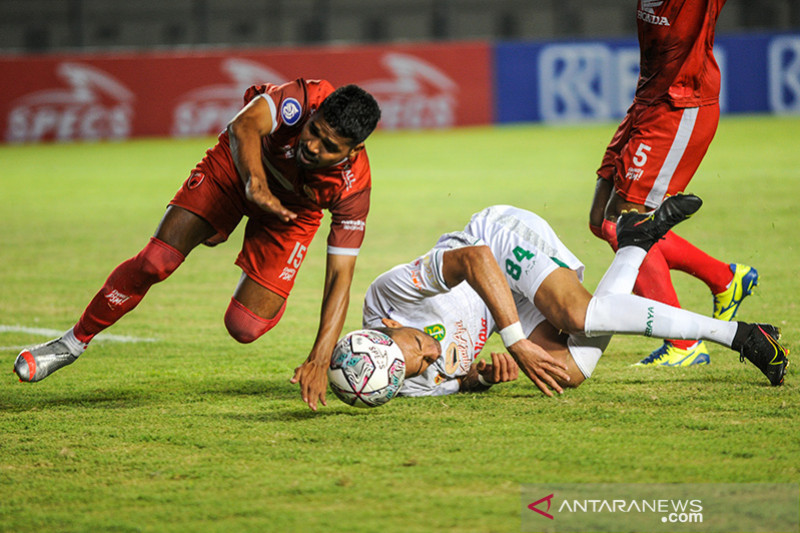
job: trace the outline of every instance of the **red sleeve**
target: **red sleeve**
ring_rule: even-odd
[[[331,225],[328,240],[328,253],[336,255],[358,255],[365,233],[366,219],[369,211],[371,187],[367,187],[344,198],[330,209],[331,215]]]

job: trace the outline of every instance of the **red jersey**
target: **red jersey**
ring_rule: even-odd
[[[272,132],[262,140],[262,159],[271,192],[290,210],[307,209],[318,211],[328,209],[331,214],[331,228],[328,239],[329,252],[351,255],[356,255],[364,237],[365,223],[369,209],[371,185],[370,164],[365,150],[361,150],[351,159],[345,159],[336,165],[316,170],[306,170],[298,166],[295,161],[298,140],[304,125],[316,111],[325,98],[335,90],[328,81],[298,79],[280,86],[269,84],[250,87],[245,94],[245,104],[257,97],[264,97],[270,106],[273,125]]]
[[[638,36],[640,48],[640,73],[634,102],[648,105],[666,100],[676,107],[697,107],[718,102],[720,87],[720,71],[713,54],[715,27],[720,11],[727,0],[638,0],[637,18]]]

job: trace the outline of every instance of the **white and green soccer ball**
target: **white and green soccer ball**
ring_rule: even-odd
[[[334,394],[346,404],[358,407],[375,407],[386,403],[397,395],[403,383],[405,375],[405,360],[402,352],[396,343],[386,334],[372,330],[357,330],[344,336],[335,347],[328,372],[329,383]]]

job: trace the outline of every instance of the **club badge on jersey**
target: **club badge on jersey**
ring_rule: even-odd
[[[285,99],[281,103],[281,116],[285,124],[289,126],[295,125],[299,120],[302,115],[302,109],[298,100],[294,98],[290,97]]]

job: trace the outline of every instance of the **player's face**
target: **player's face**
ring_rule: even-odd
[[[328,167],[337,164],[362,148],[363,143],[354,147],[351,140],[340,135],[326,122],[321,114],[317,113],[306,123],[299,137],[295,158],[299,167],[310,170]]]
[[[390,328],[391,332],[391,338],[397,343],[404,355],[406,366],[406,377],[412,377],[420,374],[438,359],[441,354],[441,346],[439,342],[431,336],[419,329],[407,327],[399,327],[397,328]]]

